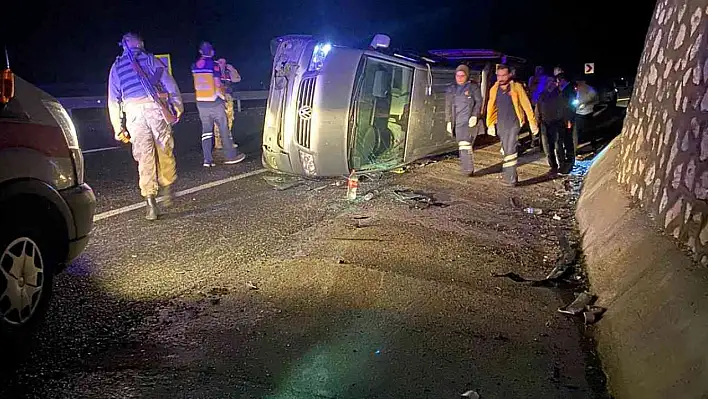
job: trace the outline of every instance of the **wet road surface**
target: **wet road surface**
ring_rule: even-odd
[[[370,201],[353,204],[345,201],[346,189],[334,180],[309,182],[284,190],[273,189],[278,177],[265,172],[180,197],[159,222],[146,222],[143,208],[98,220],[87,251],[55,279],[55,294],[46,322],[32,342],[10,359],[3,359],[0,398],[454,398],[471,389],[484,398],[586,398],[606,396],[595,360],[578,321],[556,312],[573,294],[490,277],[492,273],[514,272],[530,278],[543,278],[560,255],[559,236],[572,236],[572,206],[562,180],[546,181],[539,178],[548,168],[531,156],[519,172],[526,185],[513,189],[501,187],[498,180],[499,147],[490,146],[479,151],[480,177],[464,178],[457,173],[457,160],[447,159],[397,175],[391,174],[361,184],[361,193],[376,189],[379,193]],[[140,202],[135,167],[127,147],[118,150],[86,154],[87,179],[97,192],[99,213]],[[176,134],[180,190],[261,169],[257,138],[251,134],[235,135],[250,156],[243,164],[202,169],[197,127],[185,123]],[[424,190],[449,206],[414,209],[399,201],[393,190],[402,188]],[[526,205],[545,209],[540,217],[523,213]],[[258,131],[257,121],[245,130]]]

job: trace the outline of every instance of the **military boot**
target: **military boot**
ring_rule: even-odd
[[[152,221],[157,220],[158,218],[158,209],[156,200],[155,196],[148,196],[147,199],[147,210],[146,219]]]
[[[164,207],[171,207],[173,204],[174,194],[171,189],[171,186],[163,186],[161,190],[161,194],[163,198],[162,203]]]

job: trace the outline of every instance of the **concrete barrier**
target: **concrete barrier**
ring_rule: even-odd
[[[617,182],[620,142],[618,138],[593,165],[586,179],[576,213],[580,229],[589,279],[593,290],[599,297],[599,305],[609,308],[604,317],[595,327],[599,353],[608,377],[610,391],[618,398],[708,398],[708,270],[694,262],[688,254],[681,249],[675,239],[663,233],[660,226],[647,216],[646,212],[630,200],[629,195]]]

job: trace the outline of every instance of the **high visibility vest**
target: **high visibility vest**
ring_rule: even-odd
[[[195,99],[198,101],[214,101],[218,98],[224,99],[225,95],[223,87],[220,81],[220,67],[209,57],[202,57],[193,65],[192,70],[193,79],[195,91]]]

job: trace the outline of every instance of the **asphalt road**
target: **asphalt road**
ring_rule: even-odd
[[[11,358],[2,359],[4,370],[0,377],[0,398],[455,398],[472,389],[483,398],[578,398],[607,397],[599,367],[581,322],[556,311],[572,298],[572,291],[535,287],[490,275],[511,272],[530,278],[543,278],[562,254],[558,237],[568,237],[574,243],[572,197],[561,180],[544,180],[545,166],[534,156],[525,157],[521,172],[522,186],[514,189],[501,187],[497,178],[499,159],[498,147],[481,148],[477,156],[482,176],[469,179],[458,175],[455,158],[362,182],[362,194],[377,189],[374,200],[352,204],[345,200],[346,189],[335,180],[298,182],[263,172],[180,197],[164,217],[156,222],[145,221],[143,208],[98,220],[89,247],[55,282],[55,293],[48,318],[34,340]],[[179,181],[177,191],[259,170],[258,110],[242,118],[236,138],[250,155],[243,164],[202,169],[197,125],[185,122],[176,133]],[[87,179],[97,192],[99,213],[140,202],[135,165],[127,148],[86,154]],[[395,189],[424,190],[446,205],[417,210],[402,202]],[[545,210],[541,216],[530,215],[522,211],[527,205]]]

